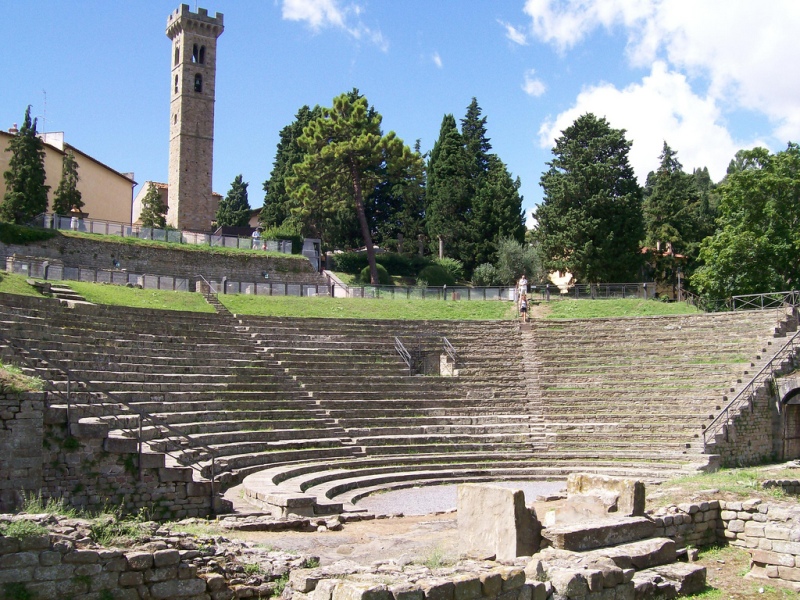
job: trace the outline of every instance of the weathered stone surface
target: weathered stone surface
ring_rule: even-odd
[[[460,550],[465,555],[482,558],[493,556],[498,560],[512,560],[518,556],[529,556],[538,551],[540,526],[534,512],[525,506],[524,493],[518,490],[483,484],[463,484],[458,487],[458,523]]]
[[[676,560],[676,545],[673,540],[666,538],[653,538],[595,551],[614,560],[619,560],[618,567],[627,568],[631,565],[638,570],[671,563]]]
[[[156,583],[149,587],[152,597],[156,600],[162,600],[174,597],[185,597],[200,594],[206,591],[206,583],[203,579],[180,580],[174,579]]]
[[[578,598],[584,596],[589,593],[589,585],[583,573],[576,569],[569,569],[556,567],[549,570],[550,581],[555,591],[564,596],[571,598]]]
[[[655,527],[651,521],[642,517],[629,517],[624,519],[612,520],[601,520],[575,525],[558,525],[544,530],[542,534],[554,547],[574,551],[583,551],[626,543],[650,537],[654,531]]]
[[[577,473],[569,474],[567,482],[568,499],[572,500],[573,496],[586,496],[594,498],[601,504],[607,513],[615,513],[622,516],[640,516],[644,514],[645,506],[645,487],[643,482],[636,480],[598,475]]]

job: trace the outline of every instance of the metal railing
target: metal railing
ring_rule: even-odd
[[[797,350],[800,346],[800,331],[797,331],[738,393],[733,399],[729,401],[723,409],[703,431],[703,438],[705,446],[712,443],[718,435],[724,433],[727,442],[729,427],[731,422],[743,407],[748,406],[752,409],[755,397],[759,390],[775,377],[776,366],[788,359],[794,359]]]
[[[253,248],[254,244],[252,237],[245,237],[218,235],[173,229],[163,229],[132,225],[127,223],[93,219],[68,217],[51,214],[41,214],[34,218],[30,225],[47,229],[68,230],[106,235],[114,235],[122,237],[132,237],[169,243],[200,245],[256,250],[263,250],[291,254],[292,244],[290,240],[271,240],[259,239],[257,248]]]
[[[732,296],[730,300],[731,310],[752,310],[756,309],[761,310],[780,308],[790,306],[798,306],[800,303],[800,292],[794,290],[788,291],[758,294],[740,295]]]
[[[69,369],[56,364],[37,351],[23,347],[4,335],[0,334],[0,342],[4,343],[26,365],[36,373],[56,371],[62,374],[66,379],[67,389],[66,393],[56,388],[54,382],[49,376],[44,379],[48,399],[51,394],[64,401],[67,419],[67,431],[70,435],[73,387],[82,387],[91,402],[86,403],[74,402],[75,405],[97,406],[91,400],[93,396],[101,398],[100,406],[115,405],[131,412],[137,423],[133,428],[118,414],[104,414],[103,418],[112,421],[114,427],[137,441],[139,481],[143,481],[143,440],[142,431],[143,423],[147,422],[159,433],[167,432],[189,444],[191,448],[204,451],[206,455],[199,458],[209,460],[209,480],[211,484],[211,506],[213,512],[216,484],[216,457],[212,449],[195,441],[191,437],[151,414],[139,408],[135,408],[123,400],[112,397],[104,391],[92,391],[89,383],[77,376]],[[192,463],[186,464],[166,447],[157,451],[171,457],[179,464],[193,469],[203,478],[202,466]],[[47,405],[52,405],[48,400]]]
[[[443,336],[443,347],[444,351],[449,357],[452,361],[453,365],[453,369],[457,369],[457,352],[455,348],[446,337]]]
[[[409,370],[409,374],[413,374],[412,360],[411,355],[402,342],[399,337],[395,336],[394,341],[395,349],[407,366]]]

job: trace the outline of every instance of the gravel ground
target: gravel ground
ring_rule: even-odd
[[[411,488],[375,494],[358,501],[357,506],[364,507],[377,514],[391,514],[402,513],[406,515],[422,515],[456,509],[457,499],[457,485],[437,485]],[[533,502],[537,495],[548,495],[556,493],[564,489],[566,485],[565,481],[522,481],[518,482],[491,482],[495,485],[524,491],[526,504]]]

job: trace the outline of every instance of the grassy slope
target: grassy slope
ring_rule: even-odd
[[[201,294],[184,292],[131,288],[120,286],[82,282],[70,281],[65,283],[92,303],[153,309],[211,313],[215,312],[213,307],[207,303]]]
[[[511,303],[498,301],[457,301],[417,300],[347,299],[320,297],[303,298],[295,297],[273,297],[238,295],[220,296],[221,301],[232,312],[239,314],[308,317],[366,319],[447,320],[493,320],[513,318],[515,309]]]

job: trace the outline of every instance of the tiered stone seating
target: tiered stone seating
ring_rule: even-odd
[[[174,463],[198,466],[203,476],[209,476],[209,450],[216,458],[215,468],[222,481],[236,482],[249,472],[299,456],[322,458],[352,456],[353,449],[342,444],[340,430],[332,425],[298,384],[263,360],[248,339],[241,336],[234,325],[216,315],[92,306],[66,309],[53,300],[4,295],[0,300],[0,317],[5,337],[47,360],[48,366],[40,366],[38,374],[53,381],[55,389],[66,390],[66,377],[62,369],[68,369],[81,386],[72,385],[73,401],[95,403],[94,417],[114,423],[111,436],[126,437],[138,421],[137,411],[149,412],[159,424],[171,425],[172,431],[146,420],[142,432],[150,452],[169,452]],[[5,347],[2,354],[13,360],[15,354]]]
[[[536,321],[528,328],[512,322],[449,323],[276,318],[184,313],[92,306],[62,307],[53,300],[0,295],[0,319],[5,337],[48,358],[38,371],[64,389],[63,367],[84,383],[74,398],[97,401],[101,391],[110,402],[94,410],[93,417],[113,424],[112,436],[127,437],[140,409],[153,415],[160,424],[146,424],[142,431],[150,453],[168,452],[178,465],[195,465],[208,478],[210,452],[226,486],[244,480],[245,493],[257,504],[283,510],[338,511],[374,490],[465,481],[560,479],[578,471],[661,479],[703,461],[702,428],[721,409],[723,399],[766,353],[780,315],[776,312],[575,321]],[[412,376],[394,349],[396,335],[409,348],[440,354],[444,335],[458,351],[457,377]]]
[[[776,311],[666,317],[580,321],[536,321],[531,326],[529,349],[530,359],[537,367],[541,398],[550,450],[579,454],[617,454],[621,458],[658,455],[689,460],[703,458],[702,430],[722,408],[723,400],[748,374],[752,375],[761,355],[768,353],[779,317]]]

